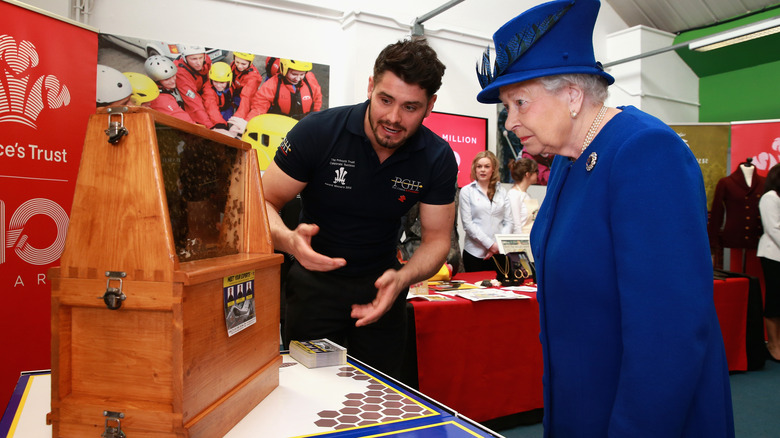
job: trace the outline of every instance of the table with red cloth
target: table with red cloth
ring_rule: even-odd
[[[457,296],[454,301],[436,301],[412,300],[416,338],[418,384],[421,392],[474,420],[480,422],[516,413],[542,408],[542,353],[539,338],[539,311],[535,293],[521,292],[532,299],[471,301]],[[495,272],[458,273],[455,278],[471,283],[495,278]]]
[[[748,364],[746,344],[749,284],[747,278],[728,278],[724,280],[714,280],[714,301],[724,342],[729,371],[748,371]]]
[[[420,391],[468,417],[481,422],[519,413],[543,408],[542,383],[543,364],[539,333],[539,311],[535,293],[521,292],[532,299],[472,301],[458,297],[453,301],[426,301],[418,299],[410,300],[413,307],[418,387]],[[747,278],[729,278],[725,280],[714,280],[714,300],[723,336],[730,371],[747,371],[746,342],[748,283]],[[454,278],[472,283],[495,277],[495,272],[458,273]]]

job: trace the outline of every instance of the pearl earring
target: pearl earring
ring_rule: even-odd
[[[576,118],[578,114],[576,111],[572,110],[570,112],[572,118]]]

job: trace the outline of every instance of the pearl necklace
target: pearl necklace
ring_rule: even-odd
[[[602,121],[607,111],[607,107],[603,105],[599,111],[592,124],[587,134],[582,147],[581,154],[587,148],[595,136]]]

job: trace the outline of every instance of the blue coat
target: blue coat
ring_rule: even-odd
[[[674,131],[657,119],[631,107],[624,107],[603,129],[576,162],[556,156],[544,201],[530,235],[538,275],[541,333],[544,361],[545,437],[734,437],[734,430],[727,362],[713,300],[713,275],[707,232],[706,197],[701,172],[694,155]],[[591,153],[598,155],[590,172],[585,166]]]

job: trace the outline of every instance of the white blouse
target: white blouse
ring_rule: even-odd
[[[507,190],[498,183],[492,203],[479,187],[476,181],[474,181],[461,189],[459,197],[459,214],[465,234],[464,241],[464,249],[473,256],[483,258],[488,254],[488,250],[495,242],[495,234],[508,234],[512,232],[513,220]]]
[[[508,190],[508,193],[513,220],[513,234],[519,234],[523,233],[523,229],[530,218],[530,212],[527,207],[525,201],[529,196],[526,192],[514,187]]]
[[[757,256],[766,258],[780,262],[780,197],[775,190],[771,190],[762,195],[759,202],[759,209],[764,233],[760,238],[757,251]]]

